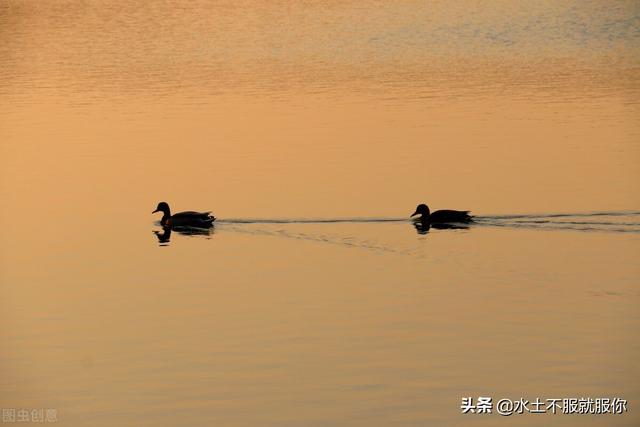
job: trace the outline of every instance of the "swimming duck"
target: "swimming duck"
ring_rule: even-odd
[[[470,211],[444,210],[440,210],[430,213],[429,207],[425,204],[419,204],[414,212],[411,216],[421,215],[417,220],[423,223],[435,224],[440,223],[468,223],[473,221],[471,216],[469,214]]]
[[[171,215],[169,205],[165,202],[160,202],[152,213],[159,212],[163,212],[163,216],[161,220],[161,225],[164,227],[186,227],[211,228],[216,218],[210,214],[210,211],[204,212],[199,212],[189,211],[181,212]]]

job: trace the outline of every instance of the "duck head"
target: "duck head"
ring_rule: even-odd
[[[417,215],[421,215],[421,219],[425,219],[429,217],[430,213],[429,207],[425,204],[419,204],[416,209],[416,210],[410,217],[416,216]]]
[[[170,216],[170,210],[169,205],[165,202],[159,202],[156,209],[151,213],[162,212],[164,213],[164,216]]]

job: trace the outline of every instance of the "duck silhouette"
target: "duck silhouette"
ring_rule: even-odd
[[[417,207],[415,212],[410,216],[413,217],[420,214],[420,217],[415,219],[419,223],[433,225],[435,229],[437,224],[443,225],[453,223],[468,223],[473,222],[472,216],[468,214],[471,211],[443,210],[438,210],[431,213],[429,207],[425,204],[419,204]],[[439,228],[453,228],[451,227],[436,227]]]
[[[152,213],[163,212],[163,216],[161,220],[161,225],[166,228],[180,227],[211,228],[216,218],[210,214],[210,211],[204,212],[186,211],[177,213],[172,215],[168,203],[164,202],[160,202]]]

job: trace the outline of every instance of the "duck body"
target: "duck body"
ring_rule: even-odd
[[[186,211],[184,212],[177,213],[165,219],[164,216],[160,223],[164,226],[179,227],[189,227],[208,228],[212,226],[215,219],[215,217],[211,216],[210,211],[204,212]]]
[[[410,216],[412,217],[418,215],[421,216],[415,220],[425,223],[434,224],[459,223],[469,223],[474,221],[469,211],[447,210],[438,210],[431,213],[428,206],[425,204],[421,204],[417,206],[415,213]]]
[[[177,213],[172,215],[169,206],[166,202],[160,202],[157,207],[152,213],[159,212],[163,212],[163,216],[161,220],[161,225],[164,227],[183,227],[206,228],[211,228],[216,218],[212,215],[210,211],[204,212],[186,211]]]

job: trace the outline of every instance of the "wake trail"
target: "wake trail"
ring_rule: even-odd
[[[625,232],[640,233],[640,211],[602,211],[598,212],[556,213],[530,213],[487,215],[478,215],[473,217],[474,222],[467,225],[471,227],[476,226],[510,228],[530,228],[552,230],[592,231],[613,232]],[[407,217],[379,217],[351,217],[349,218],[233,218],[217,220],[216,224],[248,225],[271,224],[327,224],[350,223],[354,224],[397,223],[411,222]]]

